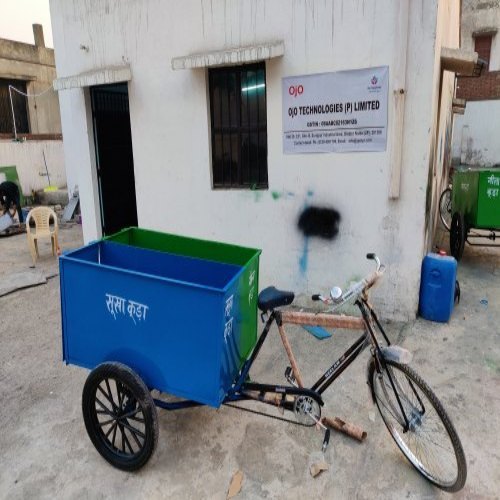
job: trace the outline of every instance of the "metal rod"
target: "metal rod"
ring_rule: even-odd
[[[322,423],[329,427],[333,429],[341,432],[361,442],[366,438],[367,434],[363,429],[351,423],[346,422],[341,419],[337,417],[329,418],[331,417],[322,417]]]
[[[45,156],[44,150],[42,150],[44,162],[46,170],[49,186],[51,186],[50,178],[48,169]]]
[[[204,406],[204,403],[200,403],[195,401],[189,400],[185,400],[173,402],[167,402],[157,399],[153,399],[155,406],[156,406],[169,411],[178,410],[199,406]]]
[[[17,130],[15,121],[15,117],[13,105],[12,94],[12,90],[10,84],[9,87],[9,94],[11,107],[13,122],[14,130],[14,134],[16,141],[17,139]]]
[[[364,320],[358,317],[334,315],[330,314],[322,314],[286,311],[282,311],[281,316],[283,323],[320,326],[345,329],[364,330]]]
[[[299,387],[303,388],[304,386],[303,380],[298,365],[287,337],[281,321],[278,324],[278,328],[282,342],[288,357],[290,361],[293,373],[295,377],[297,383]]]

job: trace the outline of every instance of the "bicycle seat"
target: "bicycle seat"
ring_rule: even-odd
[[[258,300],[258,307],[261,311],[266,312],[273,309],[277,307],[288,305],[292,303],[294,299],[294,293],[292,292],[279,290],[274,287],[267,287],[259,293]]]

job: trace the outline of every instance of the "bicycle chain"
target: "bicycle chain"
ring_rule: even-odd
[[[243,411],[267,417],[276,420],[282,421],[296,425],[306,427],[314,427],[315,423],[309,424],[304,424],[297,421],[274,415],[249,408],[244,407],[228,403],[224,403],[224,406],[226,406]]]

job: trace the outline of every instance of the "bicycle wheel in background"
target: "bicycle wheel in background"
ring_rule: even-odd
[[[378,409],[386,426],[399,448],[415,468],[428,480],[445,491],[456,492],[464,486],[467,474],[466,460],[460,440],[450,419],[437,397],[421,377],[408,366],[385,360],[386,368],[379,374],[375,368],[375,361],[371,363],[369,380]],[[409,423],[409,430],[404,431],[405,421],[396,394],[389,378],[389,373]]]
[[[447,189],[443,191],[440,197],[439,202],[439,211],[440,219],[445,227],[449,232],[451,225],[452,214],[451,197],[451,188],[447,188]]]

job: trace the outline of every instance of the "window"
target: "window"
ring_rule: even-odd
[[[478,53],[478,57],[483,60],[487,62],[485,70],[489,70],[489,64],[491,52],[492,39],[492,35],[487,35],[483,36],[475,36],[475,46],[474,50]]]
[[[15,91],[11,91],[12,99],[12,107],[9,94],[9,84],[26,94],[26,82],[17,80],[0,79],[0,133],[13,134],[14,130],[12,115],[12,109],[13,106],[17,132],[20,133],[29,133],[29,127],[27,105],[27,98]]]
[[[268,185],[267,164],[267,125],[265,63],[259,63],[242,66],[209,69],[209,84],[211,127],[213,188],[237,188],[266,189]]]

